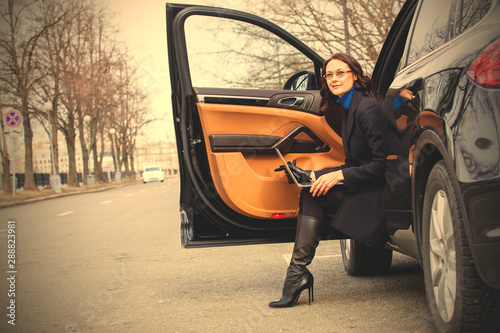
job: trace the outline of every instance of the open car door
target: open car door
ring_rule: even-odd
[[[321,97],[319,93],[322,58],[308,47],[278,26],[259,17],[246,13],[219,8],[173,4],[167,4],[167,34],[173,110],[181,179],[180,201],[182,245],[186,247],[293,241],[296,217],[298,213],[300,188],[288,183],[284,172],[273,172],[282,164],[274,149],[279,148],[287,161],[296,160],[300,168],[316,170],[341,165],[345,158],[340,137],[319,113]]]

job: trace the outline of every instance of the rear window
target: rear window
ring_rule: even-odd
[[[460,11],[457,16],[462,18],[460,22],[459,21],[456,29],[457,35],[463,32],[472,27],[480,21],[487,14],[491,7],[492,1],[490,0],[463,0],[463,5],[459,11]]]
[[[450,14],[451,10],[455,11],[454,0],[441,0],[437,1],[433,0],[423,1],[422,7],[419,12],[412,39],[408,55],[408,64],[410,64],[436,49],[448,41],[449,37]]]
[[[451,39],[457,36],[477,24],[489,11],[492,4],[492,0],[441,0],[437,1],[431,0],[426,0],[423,3],[419,12],[408,54],[408,60],[407,64],[410,64],[436,49]]]
[[[149,171],[157,171],[161,170],[157,167],[153,167],[149,168],[146,168],[147,173]]]

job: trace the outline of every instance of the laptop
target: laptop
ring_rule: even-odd
[[[288,165],[278,148],[275,148],[275,151],[282,161],[287,171],[294,183],[296,185],[301,188],[307,188],[312,186],[313,184],[314,183],[309,181],[304,183],[299,183],[295,176],[294,175],[291,171]],[[335,185],[336,186],[344,185],[344,183],[342,180]]]
[[[285,168],[293,181],[295,185],[296,185],[301,188],[306,188],[311,187],[313,183],[311,182],[299,183],[295,176],[294,175],[291,171],[288,165],[278,148],[275,148],[275,150],[277,154],[280,158],[284,164]]]

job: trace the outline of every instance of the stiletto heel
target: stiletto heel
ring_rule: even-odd
[[[291,307],[295,305],[299,298],[302,291],[308,289],[309,302],[307,303],[310,305],[313,298],[313,287],[314,279],[312,275],[308,270],[303,275],[297,278],[293,277],[290,277],[285,280],[282,296],[280,300],[271,302],[269,304],[270,307]]]
[[[314,302],[313,289],[313,284],[311,284],[308,289],[309,295],[309,301],[308,305],[310,305],[312,301],[313,302]]]

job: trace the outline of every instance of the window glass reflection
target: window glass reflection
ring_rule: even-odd
[[[463,4],[461,12],[462,22],[459,33],[463,32],[472,27],[477,23],[487,14],[490,9],[491,5],[491,0],[463,0]]]
[[[453,0],[441,0],[439,1],[428,1],[424,2],[419,13],[418,21],[415,27],[408,56],[408,63],[410,64],[442,45],[448,40],[449,27],[449,15],[443,15],[443,13],[450,13]]]

